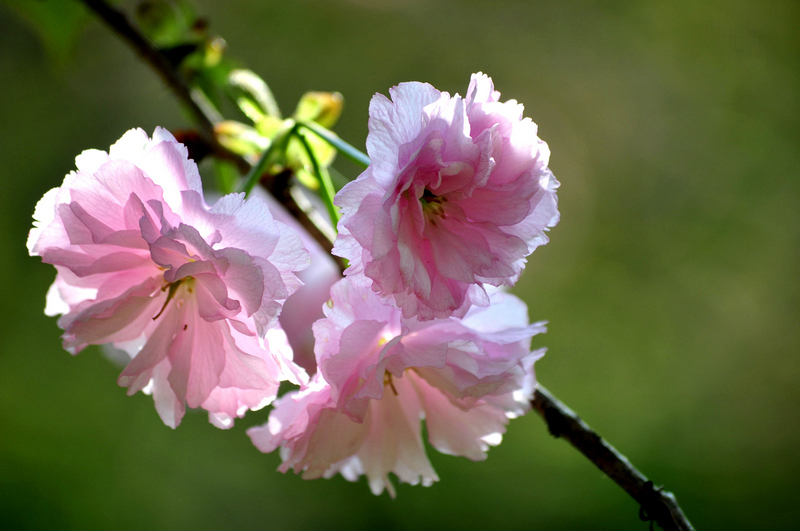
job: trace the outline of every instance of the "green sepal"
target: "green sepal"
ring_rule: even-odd
[[[344,103],[342,95],[337,92],[318,92],[312,91],[304,94],[299,101],[292,118],[299,122],[313,121],[324,127],[329,128],[333,127],[338,121],[341,115]]]
[[[268,138],[273,138],[281,131],[290,128],[294,125],[294,121],[290,119],[285,120],[275,116],[265,115],[255,124],[255,128],[259,131],[260,134]]]
[[[244,156],[250,156],[259,154],[269,147],[271,143],[270,139],[264,137],[254,128],[243,123],[231,120],[227,120],[215,124],[214,130],[219,141],[223,146],[237,154]]]

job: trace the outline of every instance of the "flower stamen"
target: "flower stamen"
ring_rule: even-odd
[[[425,214],[428,220],[432,225],[436,226],[436,218],[441,217],[446,217],[444,205],[448,200],[443,196],[438,196],[434,194],[426,188],[419,199]]]
[[[384,386],[388,385],[392,390],[395,396],[398,396],[398,392],[393,383],[392,374],[388,371],[384,373]]]
[[[193,293],[193,277],[187,277],[174,282],[170,283],[161,288],[161,291],[167,291],[168,289],[167,297],[158,313],[151,319],[155,320],[158,319],[164,312],[168,304],[173,298],[179,286],[186,281],[188,293]]]

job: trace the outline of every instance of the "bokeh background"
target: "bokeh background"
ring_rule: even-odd
[[[534,342],[550,351],[537,365],[538,378],[659,484],[673,490],[697,529],[787,529],[800,521],[800,388],[800,4],[793,1],[554,2],[381,0],[196,1],[196,9],[228,43],[228,53],[266,78],[285,111],[308,89],[343,92],[347,108],[336,132],[356,146],[364,146],[369,97],[405,80],[428,81],[441,90],[464,93],[472,71],[490,73],[503,96],[523,102],[553,151],[551,167],[563,185],[559,192],[562,220],[547,245],[536,251],[516,292],[529,303],[531,319],[550,321],[549,333]],[[162,424],[147,395],[128,397],[115,381],[120,370],[92,347],[74,358],[61,349],[56,322],[41,311],[54,270],[27,256],[24,244],[37,198],[62,180],[83,148],[106,148],[132,126],[182,128],[189,123],[159,79],[101,24],[91,20],[66,59],[52,61],[32,27],[6,4],[0,2],[0,272],[0,526],[4,529],[425,529],[647,529],[633,501],[563,441],[553,439],[535,413],[511,422],[504,442],[481,463],[430,453],[442,481],[429,488],[400,485],[397,499],[370,494],[364,481],[352,484],[340,479],[308,481],[275,472],[280,457],[258,453],[244,434],[246,427],[265,421],[268,411],[252,413],[228,432],[213,428],[202,413],[189,414],[175,432]]]

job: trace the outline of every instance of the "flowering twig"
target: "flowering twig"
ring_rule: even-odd
[[[275,176],[263,174],[273,150],[268,149],[254,168],[245,158],[221,146],[214,133],[214,120],[199,102],[193,97],[191,89],[177,69],[160,50],[153,46],[122,12],[111,6],[104,0],[81,0],[137,52],[140,57],[155,71],[186,106],[199,126],[202,139],[215,156],[234,162],[242,173],[249,173],[242,190],[249,191],[259,180],[287,209],[326,251],[330,251],[335,234],[297,189],[291,186],[292,171],[287,170]],[[554,397],[543,386],[538,386],[531,405],[544,419],[552,435],[566,439],[640,504],[640,515],[644,520],[653,521],[668,531],[694,531],[672,494],[656,487],[623,456],[596,433],[566,406]],[[369,157],[313,122],[296,124],[307,129],[329,143],[347,158],[364,167],[369,166]],[[287,135],[299,133],[294,127]],[[340,267],[344,268],[343,260],[339,260]]]
[[[657,487],[638,470],[620,453],[595,432],[570,409],[551,394],[544,386],[538,385],[532,403],[533,408],[543,417],[548,426],[550,433],[555,437],[562,437],[583,454],[640,504],[640,516],[643,520],[654,521],[666,531],[693,531],[693,527],[683,513],[673,494]]]
[[[214,123],[202,106],[193,98],[191,90],[183,77],[165,55],[148,40],[129,20],[124,13],[110,5],[104,0],[81,0],[89,8],[124,40],[162,79],[189,111],[199,127],[202,139],[215,156],[234,162],[242,173],[248,173],[252,166],[244,157],[232,152],[220,144],[214,133]],[[332,250],[331,228],[327,226],[318,226],[319,222],[325,225],[325,221],[318,217],[312,220],[307,214],[305,209],[295,203],[295,194],[285,193],[277,197],[292,215],[308,230],[310,235],[327,251]]]

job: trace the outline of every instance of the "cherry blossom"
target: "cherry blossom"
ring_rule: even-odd
[[[533,364],[545,351],[529,351],[531,336],[544,331],[543,323],[528,325],[526,305],[516,297],[499,291],[492,292],[489,308],[475,307],[462,319],[454,318],[426,321],[403,318],[399,310],[383,303],[373,291],[345,279],[332,286],[330,303],[325,307],[325,318],[314,324],[318,372],[307,387],[278,398],[267,424],[247,431],[255,445],[266,453],[281,447],[282,472],[292,469],[307,478],[330,477],[338,472],[350,481],[366,474],[372,493],[379,494],[386,488],[393,497],[396,492],[388,476],[391,472],[403,483],[430,485],[438,479],[425,453],[421,432],[421,420],[426,422],[429,443],[440,452],[476,460],[485,459],[488,447],[499,443],[509,419],[526,413],[535,383]]]
[[[544,231],[558,222],[556,190],[558,183],[548,168],[549,148],[537,137],[537,125],[522,116],[523,107],[514,100],[501,102],[489,76],[474,73],[465,98],[436,90],[432,85],[416,82],[402,83],[390,90],[391,100],[377,93],[371,101],[367,145],[371,165],[354,181],[345,186],[335,198],[343,213],[334,253],[350,261],[346,275],[381,294],[382,298],[399,307],[406,318],[430,319],[464,315],[472,304],[488,305],[484,286],[514,285],[524,267],[527,256],[548,239]]]
[[[273,218],[266,204],[258,198],[245,199],[243,194],[229,194],[210,206],[205,203],[199,174],[186,149],[165,130],[157,127],[151,140],[141,128],[129,131],[107,152],[89,149],[76,158],[77,170],[67,175],[61,187],[49,191],[37,205],[28,242],[29,253],[56,267],[58,277],[48,293],[47,314],[60,315],[64,347],[74,354],[91,344],[111,343],[133,357],[117,381],[132,394],[141,389],[153,394],[160,418],[171,427],[179,425],[186,406],[206,408],[214,425],[227,428],[248,410],[263,407],[275,398],[280,380],[306,383],[306,373],[294,364],[285,334],[276,326],[283,301],[301,285],[295,273],[308,265],[308,254],[295,232]]]

